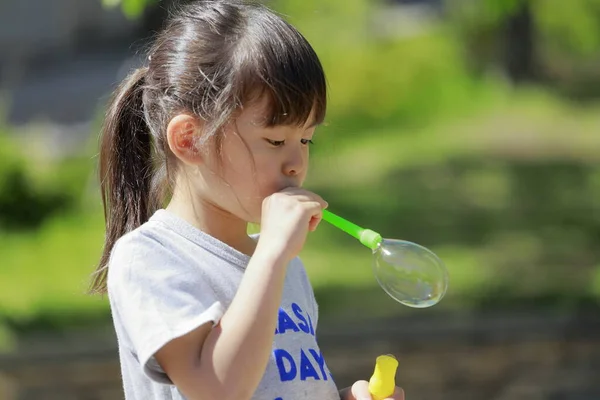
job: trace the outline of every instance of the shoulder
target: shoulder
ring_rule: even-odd
[[[174,275],[185,275],[191,272],[191,266],[181,261],[168,229],[159,223],[151,221],[126,234],[117,240],[111,252],[108,271],[108,282],[109,289],[115,285],[134,281],[138,283],[168,279]]]
[[[152,260],[156,257],[164,257],[168,255],[169,251],[169,247],[161,236],[161,227],[154,223],[148,222],[134,230],[129,232],[118,239],[112,249],[109,264],[113,265],[128,264],[143,259],[148,259]]]

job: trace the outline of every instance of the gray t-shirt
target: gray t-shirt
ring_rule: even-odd
[[[250,258],[196,228],[165,210],[159,210],[142,226],[119,239],[113,249],[109,263],[108,292],[118,344],[125,398],[129,400],[149,400],[186,399],[156,362],[154,354],[168,342],[193,330],[204,323],[217,323],[233,299]],[[301,261],[297,257],[288,266],[271,357],[263,377],[252,399],[257,400],[339,400],[338,392],[316,340],[316,332],[318,312],[312,289]]]

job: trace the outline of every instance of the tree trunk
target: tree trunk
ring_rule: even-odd
[[[534,18],[531,9],[530,2],[526,0],[521,3],[508,17],[505,24],[505,51],[504,58],[506,71],[511,79],[516,83],[535,80],[536,76],[536,65],[535,26]]]

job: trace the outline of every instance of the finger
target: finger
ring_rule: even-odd
[[[404,390],[401,388],[396,386],[393,396],[385,400],[405,400]]]
[[[296,197],[301,200],[306,201],[314,201],[318,202],[323,209],[328,207],[328,203],[320,196],[318,194],[314,193],[302,188],[294,187],[288,187],[281,192]]]
[[[328,207],[328,203],[320,196],[314,193],[311,193],[313,200],[319,203],[321,208],[324,209],[325,209]]]
[[[328,202],[324,200],[321,197],[320,202],[322,209],[327,209],[329,205],[328,206]]]
[[[316,230],[322,219],[322,215],[321,213],[318,215],[313,216],[309,222],[309,231],[313,232],[316,231]]]
[[[320,209],[322,208],[322,204],[316,196],[309,193],[304,192],[302,193],[289,193],[283,194],[288,197],[287,198],[299,203],[316,203]]]
[[[314,201],[310,203],[306,203],[308,210],[311,216],[309,220],[309,229],[311,232],[315,231],[317,227],[320,223],[322,219],[322,214],[323,216],[322,209],[320,203]]]
[[[368,382],[363,380],[354,383],[351,388],[351,392],[353,396],[356,400],[371,400],[372,398],[368,388]]]

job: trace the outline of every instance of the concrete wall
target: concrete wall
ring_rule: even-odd
[[[102,8],[101,0],[14,0],[0,2],[0,53],[4,60],[18,59],[52,51],[66,51],[76,45],[80,40],[108,41],[129,36],[134,32],[139,23],[126,20],[124,16],[117,10],[107,11]]]
[[[119,9],[107,10],[103,8],[101,0],[2,0],[0,4],[0,106],[5,107],[7,122],[12,125],[20,125],[34,122],[40,124],[55,124],[61,129],[67,126],[90,122],[112,88],[125,74],[128,60],[135,55],[135,43],[140,44],[142,38],[147,37],[150,10],[144,19],[127,20]],[[79,135],[90,134],[84,127]]]

